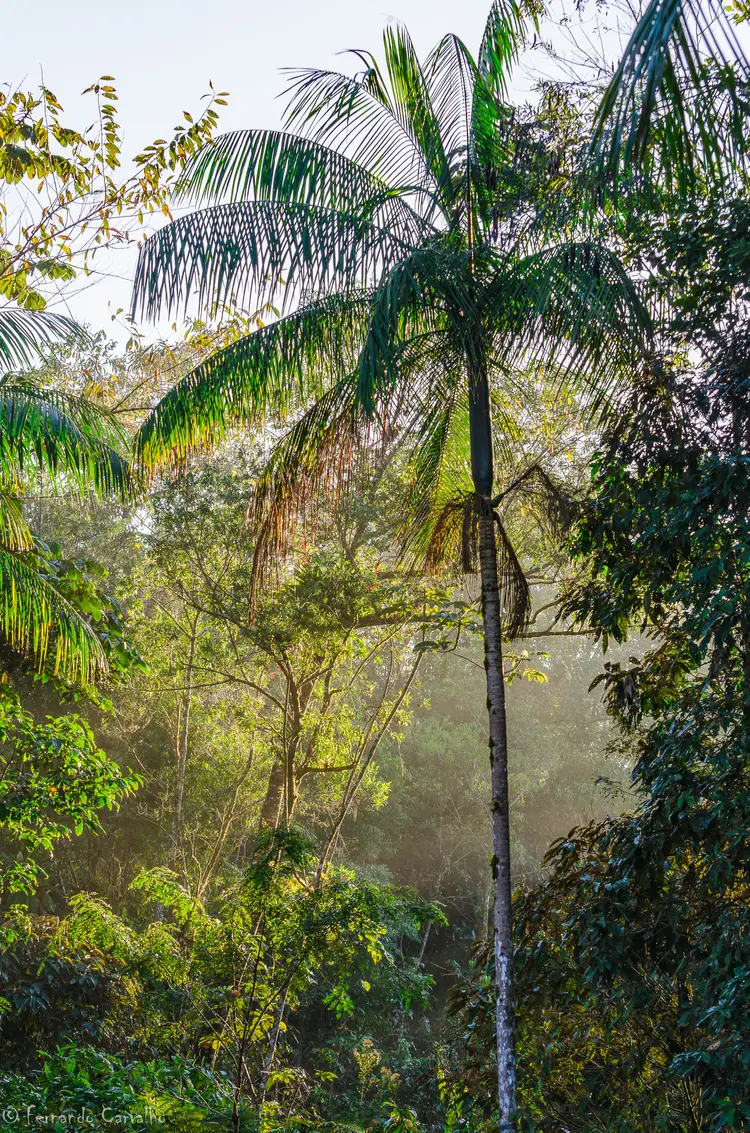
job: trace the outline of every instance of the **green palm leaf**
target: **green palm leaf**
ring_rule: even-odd
[[[383,219],[387,221],[394,211],[394,200],[399,191],[342,154],[309,138],[302,138],[292,133],[270,130],[246,130],[223,135],[210,145],[201,149],[186,170],[180,185],[178,200],[182,203],[213,204],[253,200],[265,200],[315,206],[346,211],[365,211],[364,202],[369,202],[373,215],[388,202]],[[424,223],[407,209],[404,217],[421,229]]]
[[[456,255],[436,242],[420,248],[396,264],[374,292],[367,335],[362,345],[359,361],[358,394],[363,411],[373,414],[377,398],[396,385],[401,368],[404,348],[445,323],[445,312],[471,314],[476,304],[467,285],[466,270],[469,254],[462,250]]]
[[[74,338],[83,339],[87,337],[86,332],[69,318],[45,311],[34,311],[11,306],[0,309],[0,369],[14,370],[33,365],[41,350],[59,341]]]
[[[597,187],[608,183],[617,194],[621,182],[643,170],[642,188],[656,175],[669,187],[683,192],[693,185],[698,171],[703,168],[720,186],[733,166],[744,160],[750,68],[722,5],[718,0],[650,0],[632,35],[618,67],[598,109],[591,146],[592,170]]]
[[[9,377],[0,382],[0,476],[5,482],[18,483],[32,472],[41,472],[60,479],[83,495],[92,490],[99,495],[116,495],[124,499],[133,498],[139,488],[129,463],[118,451],[127,447],[127,439],[116,419],[104,409],[96,406],[86,399],[55,390],[43,389],[24,379]]]
[[[54,673],[87,684],[92,683],[106,668],[101,646],[93,631],[56,589],[36,568],[0,546],[0,630],[10,646],[19,653],[34,659],[39,671],[49,662]]]
[[[421,66],[409,34],[403,25],[395,24],[387,27],[384,33],[384,53],[390,89],[388,102],[397,121],[412,140],[422,157],[425,166],[430,172],[443,212],[448,215],[454,203],[452,168],[446,143],[452,141],[450,133],[446,134],[433,104],[429,78],[434,65]],[[455,100],[451,100],[448,105],[452,108]]]
[[[507,98],[509,78],[514,64],[527,40],[528,24],[535,32],[539,26],[539,6],[533,3],[519,3],[515,0],[493,0],[485,27],[478,55],[478,70],[486,85],[499,100]]]
[[[335,379],[354,368],[368,325],[372,293],[364,291],[346,295],[337,295],[305,307],[258,330],[211,356],[174,387],[147,418],[136,437],[136,451],[142,464],[149,469],[169,459],[183,461],[189,453],[213,447],[235,427],[257,425],[269,417],[279,419],[309,404],[310,400],[323,395]]]
[[[375,61],[367,52],[355,52],[366,65],[364,73],[354,78],[337,72],[307,69],[292,72],[286,121],[288,126],[295,126],[301,135],[337,150],[378,179],[402,193],[410,192],[417,202],[417,211],[431,223],[441,209],[439,190],[433,171],[407,123],[402,121],[387,85]]]
[[[585,241],[548,248],[510,264],[507,271],[499,272],[487,291],[483,317],[505,343],[500,352],[508,364],[521,361],[556,370],[561,378],[568,379],[571,366],[598,403],[607,395],[613,384],[634,364],[639,351],[645,349],[652,330],[651,316],[634,284],[615,255],[604,246]]]
[[[0,546],[10,551],[30,551],[34,546],[33,537],[23,516],[22,504],[15,492],[7,491],[0,487]]]
[[[148,239],[141,250],[134,286],[134,307],[152,319],[164,312],[184,310],[194,297],[204,310],[231,300],[248,310],[265,305],[283,293],[282,305],[287,307],[305,291],[319,295],[341,288],[349,291],[366,285],[404,253],[419,238],[421,222],[394,197],[371,209],[366,202],[362,212],[349,212],[300,203],[269,201],[245,202],[215,206],[173,221]]]

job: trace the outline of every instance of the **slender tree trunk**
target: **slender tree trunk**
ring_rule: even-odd
[[[265,797],[261,810],[259,821],[259,831],[276,828],[279,824],[283,800],[285,773],[285,764],[280,758],[274,763],[270,774]]]
[[[183,860],[182,847],[182,814],[189,746],[189,731],[193,684],[193,674],[199,619],[200,615],[196,614],[191,629],[191,633],[188,660],[186,668],[182,703],[180,707],[177,743],[177,777],[174,822],[174,857]]]
[[[494,486],[494,460],[489,382],[480,339],[470,338],[466,345],[469,373],[469,415],[472,475],[479,518],[479,552],[482,594],[482,607],[491,773],[491,818],[493,842],[493,873],[495,885],[494,921],[494,941],[496,984],[496,1024],[499,1130],[514,1130],[516,1126],[515,1036],[513,994],[513,960],[509,807],[505,689],[503,676],[502,623],[494,513],[492,498]]]
[[[276,1010],[276,1014],[267,1052],[262,1071],[259,1095],[259,1118],[261,1117],[268,1089],[268,1081],[273,1067],[286,1004],[286,989],[282,994]]]
[[[482,499],[480,505],[480,559],[485,660],[492,792],[491,815],[493,846],[493,873],[495,884],[494,923],[494,947],[497,995],[496,1024],[500,1129],[514,1129],[516,1112],[515,1051],[513,992],[512,894],[510,868],[510,840],[505,691],[503,676],[501,618],[494,522],[490,501]]]

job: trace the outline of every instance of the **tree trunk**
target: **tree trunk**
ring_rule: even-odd
[[[182,817],[184,793],[189,747],[189,735],[190,717],[193,687],[193,672],[198,630],[199,617],[196,613],[191,629],[189,652],[185,675],[185,681],[178,719],[177,744],[177,777],[174,822],[174,858],[184,862],[182,850]]]
[[[474,340],[468,342],[467,357],[469,368],[469,415],[472,475],[479,518],[479,554],[482,592],[482,606],[491,774],[491,817],[493,844],[492,868],[495,885],[494,921],[494,942],[496,985],[496,1024],[499,1130],[514,1130],[516,1126],[515,1038],[513,992],[512,896],[510,869],[510,841],[505,688],[503,676],[502,623],[494,513],[492,498],[494,486],[494,461],[489,383],[480,343]]]
[[[480,559],[485,661],[490,740],[491,788],[492,792],[491,811],[493,846],[493,874],[495,882],[494,925],[494,946],[497,996],[496,1019],[500,1129],[514,1129],[516,1113],[515,1053],[513,992],[513,956],[510,857],[510,840],[505,691],[503,676],[501,614],[493,511],[489,500],[482,500],[480,519]]]
[[[281,757],[274,763],[270,774],[265,797],[261,810],[259,821],[259,832],[270,829],[276,829],[279,824],[282,809],[285,775],[285,767]]]
[[[268,1089],[268,1082],[274,1062],[286,1004],[286,989],[282,994],[276,1010],[276,1014],[267,1052],[262,1071],[259,1094],[259,1118],[261,1117]]]

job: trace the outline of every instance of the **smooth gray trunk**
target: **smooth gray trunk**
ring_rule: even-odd
[[[494,485],[494,462],[491,407],[489,383],[481,342],[474,338],[468,341],[467,356],[469,375],[469,414],[472,477],[479,520],[479,555],[482,592],[482,607],[491,773],[491,820],[493,844],[492,866],[495,891],[493,920],[496,981],[496,1028],[499,1130],[515,1130],[517,1118],[513,984],[512,896],[510,868],[510,840],[505,689],[503,675],[502,622],[494,512],[492,501]]]
[[[493,874],[495,883],[494,922],[494,947],[497,995],[496,1006],[496,1024],[499,1114],[500,1129],[514,1129],[517,1110],[516,1098],[513,981],[512,898],[510,863],[510,841],[506,714],[502,650],[501,613],[493,510],[489,499],[480,499],[480,564],[482,591],[482,604],[491,773],[491,819],[493,843]]]

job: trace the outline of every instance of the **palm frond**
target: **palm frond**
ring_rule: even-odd
[[[562,375],[574,364],[590,393],[601,397],[645,347],[652,332],[651,317],[636,287],[615,255],[605,247],[591,242],[573,242],[527,256],[499,274],[487,291],[486,321],[506,343],[506,357],[524,357],[529,364],[555,369]]]
[[[560,539],[569,528],[573,518],[574,510],[573,501],[537,461],[515,477],[492,502],[496,508],[509,497],[521,497],[528,508],[534,512],[542,528],[546,530],[553,539]]]
[[[526,574],[499,515],[496,511],[494,515],[497,535],[497,551],[499,584],[504,634],[511,640],[518,636],[528,623],[531,612],[531,596]]]
[[[467,574],[477,573],[479,544],[479,503],[476,495],[472,491],[448,500],[435,512],[426,547],[425,567],[428,571],[436,572],[448,565]],[[498,577],[504,636],[511,640],[519,635],[528,623],[531,611],[531,596],[526,574],[498,513],[493,512],[496,534]]]
[[[412,570],[424,568],[428,573],[437,573],[460,562],[457,547],[450,544],[450,524],[447,512],[443,531],[440,526],[440,517],[456,500],[464,497],[471,489],[470,443],[468,423],[468,404],[462,367],[453,373],[442,358],[437,378],[414,397],[405,431],[405,443],[409,451],[406,467],[408,486],[400,537],[402,558]],[[445,347],[441,336],[436,336],[433,353],[438,353]]]
[[[208,449],[223,440],[234,427],[257,425],[269,417],[282,418],[324,394],[334,380],[353,371],[368,325],[372,293],[366,290],[348,295],[336,295],[305,307],[254,332],[209,357],[166,394],[146,418],[136,438],[135,449],[141,465],[150,470],[169,459],[183,462],[189,454]]]
[[[16,370],[33,365],[37,360],[40,351],[59,341],[74,338],[84,340],[88,337],[84,329],[67,317],[44,311],[27,310],[13,306],[0,308],[0,367],[4,370]]]
[[[421,233],[421,222],[394,197],[381,203],[376,223],[365,201],[362,211],[343,211],[306,204],[271,201],[244,202],[214,206],[175,220],[150,237],[141,248],[134,285],[134,309],[153,319],[168,311],[182,312],[193,299],[205,310],[212,311],[216,304],[231,301],[249,311],[274,300],[286,308],[303,294],[321,296],[335,289],[349,291],[366,285],[410,249]]]
[[[493,0],[483,34],[478,57],[479,72],[489,89],[499,98],[506,99],[511,70],[526,42],[529,23],[533,30],[538,30],[538,6],[532,3],[514,0]]]
[[[112,414],[87,399],[56,390],[42,388],[30,381],[10,376],[0,382],[0,474],[6,482],[16,483],[32,472],[40,472],[56,478],[63,477],[66,484],[83,495],[92,490],[99,495],[117,495],[124,499],[134,498],[138,491],[138,483],[131,467],[120,451],[127,448],[127,438],[122,428]]]
[[[400,23],[388,25],[384,32],[384,53],[390,88],[390,102],[395,116],[404,130],[412,139],[424,159],[425,167],[430,171],[444,214],[449,215],[454,206],[452,157],[454,161],[462,155],[450,155],[446,152],[440,119],[432,100],[432,93],[428,79],[430,71],[435,71],[436,61],[434,56],[423,71],[408,30]],[[446,110],[445,82],[436,88],[443,104],[441,109]],[[452,110],[456,99],[451,98],[448,105]],[[457,139],[449,138],[449,143]]]
[[[251,615],[257,593],[267,581],[274,563],[278,564],[289,551],[300,522],[305,518],[314,526],[318,508],[330,509],[354,481],[355,451],[366,449],[369,430],[368,422],[362,420],[357,400],[356,375],[349,375],[336,382],[292,427],[275,447],[255,487],[249,512],[256,538],[250,597]]]
[[[424,569],[429,574],[439,574],[447,568],[456,573],[475,574],[478,569],[477,555],[478,535],[476,500],[472,492],[445,501],[431,516],[429,527],[425,526],[426,537],[423,554]]]
[[[358,395],[365,414],[372,414],[379,397],[386,397],[396,384],[403,361],[413,362],[409,347],[415,340],[441,327],[442,312],[448,307],[470,313],[476,306],[466,287],[466,280],[460,269],[466,258],[463,252],[457,258],[437,243],[423,246],[401,260],[385,276],[375,291],[368,330],[359,359]]]
[[[653,179],[661,179],[669,188],[684,192],[694,183],[699,168],[705,171],[718,183],[722,183],[732,166],[745,158],[750,68],[720,0],[650,0],[628,43],[618,67],[598,109],[591,144],[592,173],[597,191],[608,185],[617,196],[622,182],[642,170],[641,186]]]
[[[537,31],[539,27],[538,10],[536,3],[518,3],[514,0],[494,0],[486,24],[473,76],[470,131],[471,145],[467,174],[471,179],[475,208],[485,227],[492,225],[496,234],[499,217],[498,207],[504,176],[518,160],[518,135],[515,112],[508,103],[510,75],[531,30]],[[504,199],[503,205],[506,209],[509,203]]]
[[[84,620],[46,578],[32,565],[0,546],[0,631],[11,648],[34,661],[39,671],[49,663],[54,673],[67,679],[89,684],[105,671],[105,658],[97,637]]]
[[[22,504],[15,491],[0,487],[0,546],[9,551],[30,551],[34,545],[33,537],[24,518]]]
[[[418,212],[431,222],[441,205],[433,171],[408,127],[401,121],[391,94],[374,58],[366,52],[356,51],[355,56],[365,64],[365,71],[355,78],[341,73],[311,68],[292,71],[285,124],[295,127],[301,134],[336,150],[389,186],[404,193],[411,192],[418,203]]]
[[[455,207],[456,193],[466,185],[466,171],[472,166],[472,123],[475,86],[480,79],[476,64],[464,43],[453,34],[443,38],[427,58],[424,68],[425,80],[446,156],[451,182],[450,198]]]
[[[406,468],[408,487],[401,536],[401,555],[411,569],[424,569],[429,573],[439,573],[447,569],[475,574],[478,545],[472,534],[474,521],[464,509],[464,501],[473,495],[468,395],[464,360],[454,354],[446,335],[435,334],[428,350],[424,350],[417,371],[421,377],[407,397],[409,408],[403,424],[404,446],[408,453]],[[491,392],[494,454],[505,464],[512,462],[520,434],[518,423],[509,411],[504,384]],[[452,513],[457,505],[463,519]]]
[[[213,204],[264,200],[312,206],[369,215],[375,223],[426,236],[431,228],[391,186],[342,154],[309,138],[278,130],[244,130],[223,135],[201,150],[189,164],[178,187],[177,201],[182,204]]]

